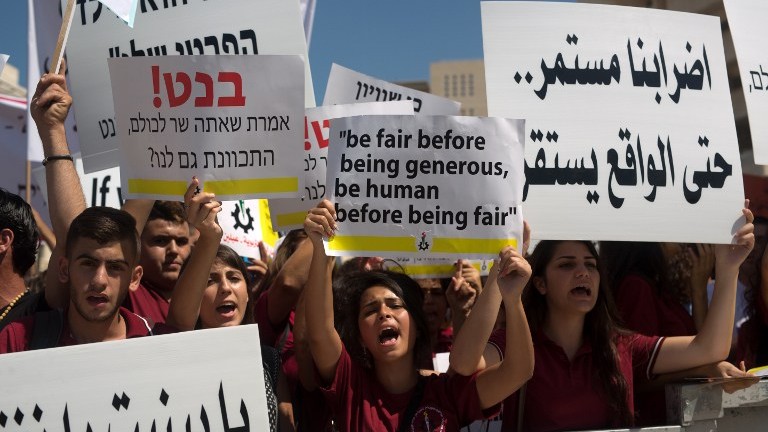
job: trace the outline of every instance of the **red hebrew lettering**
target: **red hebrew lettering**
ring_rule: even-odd
[[[179,97],[175,93],[175,89],[173,75],[172,73],[164,73],[163,75],[170,107],[176,107],[186,103],[190,96],[192,89],[191,80],[188,74],[184,72],[177,72],[175,79],[176,83],[181,83],[182,89]]]
[[[213,87],[213,78],[208,74],[201,72],[197,72],[195,75],[195,82],[204,84],[205,88],[205,92],[203,96],[196,97],[194,105],[196,107],[212,107],[213,105],[214,94]]]
[[[304,143],[305,151],[309,151],[311,148],[311,143],[309,140],[308,125],[308,121],[305,115],[305,141]]]
[[[218,77],[218,81],[222,83],[225,82],[231,82],[234,86],[234,96],[222,96],[218,98],[218,107],[241,106],[245,106],[246,101],[242,91],[242,78],[238,72],[219,72]]]
[[[153,104],[156,108],[160,108],[162,104],[162,100],[159,96],[160,92],[159,71],[159,66],[153,65],[151,68],[152,72],[153,86],[153,91],[156,96],[155,96],[153,100]]]
[[[312,125],[314,133],[320,148],[324,148],[328,147],[329,143],[329,138],[324,137],[329,134],[330,123],[329,119],[324,119],[322,125],[322,129],[319,121],[313,121]],[[328,131],[328,134],[324,134],[323,131]]]

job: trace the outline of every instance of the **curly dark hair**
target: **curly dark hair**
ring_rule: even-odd
[[[609,405],[619,425],[631,425],[635,421],[629,407],[627,382],[621,371],[616,341],[617,336],[630,333],[617,325],[617,314],[612,295],[601,278],[596,305],[586,316],[583,329],[584,337],[592,347],[595,370],[603,371],[599,374],[594,374],[594,385],[602,390]],[[531,333],[535,334],[543,328],[548,312],[546,298],[534,286],[534,279],[541,278],[546,279],[546,268],[554,256],[555,250],[563,241],[540,241],[528,259],[532,269],[532,275],[523,295],[523,303],[528,320]],[[590,254],[597,259],[598,254],[593,243],[586,241],[576,241],[586,246]]]
[[[34,219],[30,205],[23,200],[20,196],[12,193],[0,187],[0,229],[8,229],[12,231],[14,236],[13,243],[13,271],[22,276],[25,275],[29,268],[35,263],[38,247],[39,239],[37,226]]]
[[[390,290],[403,301],[416,330],[416,337],[414,359],[414,366],[423,364],[425,358],[431,358],[430,333],[422,310],[423,294],[419,285],[410,277],[401,273],[383,270],[362,271],[346,273],[333,281],[335,326],[350,356],[369,368],[374,367],[366,355],[360,343],[360,332],[358,322],[358,318],[360,310],[360,300],[365,290],[374,286],[381,286]]]

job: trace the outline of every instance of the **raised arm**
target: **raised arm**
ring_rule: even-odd
[[[184,195],[184,199],[188,223],[198,229],[200,234],[194,249],[178,279],[172,294],[166,323],[182,331],[193,330],[199,317],[200,306],[210,275],[210,271],[215,259],[223,232],[216,219],[216,215],[221,211],[221,204],[215,200],[215,194],[203,192],[194,193],[200,182],[194,177]]]
[[[143,231],[144,227],[154,205],[155,201],[150,199],[129,199],[124,202],[121,209],[132,215],[136,221],[136,229],[140,236]]]
[[[310,264],[312,258],[313,244],[307,239],[303,239],[294,252],[285,262],[267,290],[268,302],[267,312],[270,323],[274,326],[284,325],[290,313],[295,307],[308,279]]]
[[[654,374],[678,371],[721,361],[727,357],[730,349],[735,310],[736,287],[739,267],[755,245],[753,222],[754,217],[751,211],[746,208],[742,210],[747,222],[736,233],[733,243],[728,245],[716,245],[715,250],[716,257],[715,262],[716,276],[713,297],[706,318],[698,335],[691,337],[668,337],[661,346],[653,371]]]
[[[446,291],[446,298],[451,310],[451,317],[453,330],[454,334],[459,332],[465,321],[469,315],[476,300],[482,289],[482,284],[479,271],[467,261],[459,259],[455,265],[456,270]]]
[[[45,166],[49,209],[52,226],[56,241],[56,246],[53,250],[50,262],[57,263],[63,254],[68,229],[73,219],[87,207],[79,178],[71,159],[55,157],[71,155],[66,139],[65,121],[72,103],[72,99],[68,92],[64,75],[66,68],[64,67],[59,75],[51,73],[43,75],[38,83],[30,105],[31,114],[36,124],[43,146],[44,154],[47,159]],[[68,292],[59,280],[58,271],[49,271],[46,277],[46,301],[53,307],[64,307],[68,302]]]
[[[513,247],[506,247],[500,254],[500,259],[497,271],[492,270],[485,291],[492,290],[500,292],[506,313],[506,335],[504,353],[504,359],[499,363],[480,371],[477,378],[477,389],[481,407],[487,409],[500,402],[519,389],[533,375],[534,361],[534,352],[531,336],[521,298],[522,293],[531,275],[531,266]],[[490,335],[489,328],[486,333],[466,334],[481,341],[487,340]]]
[[[342,342],[334,326],[332,282],[333,259],[326,256],[323,243],[323,236],[332,237],[336,228],[335,211],[329,200],[324,200],[309,212],[304,222],[304,226],[313,247],[313,252],[309,270],[309,276],[304,293],[306,305],[304,309],[306,324],[306,333],[313,359],[322,381],[326,384],[332,381],[335,373],[342,350]]]

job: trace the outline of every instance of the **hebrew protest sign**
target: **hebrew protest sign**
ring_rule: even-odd
[[[220,200],[228,200],[261,197],[297,197],[304,178],[302,174],[301,123],[303,119],[303,60],[298,56],[259,55],[255,56],[179,56],[109,59],[120,147],[122,183],[126,198],[180,199],[193,175],[200,179],[204,190],[215,193]]]
[[[220,225],[223,231],[221,243],[230,247],[241,256],[264,260],[259,249],[259,243],[264,242],[267,251],[272,250],[277,242],[278,236],[271,225],[270,216],[267,200],[241,200],[237,201],[223,201],[222,210],[217,216]]]
[[[62,431],[109,430],[143,431],[156,430],[204,430],[228,431],[269,430],[258,330],[255,325],[205,330],[160,336],[154,336],[0,355],[0,378],[9,391],[0,392],[0,409],[4,431],[15,432],[34,430]]]
[[[483,2],[481,7],[489,115],[526,119],[524,210],[534,238],[729,243],[741,217],[744,198],[739,155],[719,20],[715,17],[649,9],[583,4],[524,2]]]
[[[724,0],[724,4],[739,66],[743,92],[750,120],[749,124],[751,133],[755,160],[756,164],[768,165],[768,126],[764,120],[768,115],[768,56],[765,49],[765,40],[763,33],[765,23],[768,18],[768,4],[758,0]]]
[[[196,55],[223,55],[282,54],[299,55],[307,59],[307,49],[298,2],[279,0],[233,0],[221,1],[189,0],[185,1],[140,1],[136,14],[133,30],[97,1],[78,2],[67,46],[67,56],[71,80],[71,92],[75,100],[74,109],[77,116],[80,145],[86,172],[118,166],[118,137],[101,126],[115,117],[107,62],[108,58],[151,56]],[[315,106],[309,63],[304,63],[304,106]]]
[[[327,242],[327,252],[332,255],[351,256],[485,258],[493,258],[503,246],[519,244],[522,235],[521,192],[523,178],[522,163],[523,121],[492,118],[442,116],[363,116],[335,119],[331,126],[327,181],[329,198],[335,204],[339,232]]]
[[[422,114],[439,115],[459,115],[461,103],[455,101],[395,84],[365,75],[333,63],[327,84],[323,105],[346,104],[359,102],[412,100],[414,107],[414,112]]]
[[[295,199],[270,199],[269,204],[271,212],[272,224],[276,229],[283,230],[297,229],[302,227],[307,211],[326,195],[326,178],[327,156],[331,121],[335,118],[362,115],[404,115],[413,114],[413,104],[407,101],[397,102],[375,102],[340,105],[332,105],[306,109],[305,113],[304,166],[305,179],[304,188],[301,198]]]

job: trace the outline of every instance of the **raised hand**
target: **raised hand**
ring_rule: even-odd
[[[207,192],[196,192],[200,183],[194,176],[184,196],[184,207],[186,211],[188,223],[198,230],[201,238],[220,240],[224,232],[218,223],[216,216],[222,209],[220,202],[215,200],[215,194]]]
[[[498,283],[502,296],[505,298],[512,296],[519,299],[532,273],[530,265],[526,259],[513,247],[507,245],[499,254],[499,261],[493,265],[498,268]]]
[[[745,200],[745,207],[742,211],[747,222],[735,233],[733,244],[723,245],[717,245],[715,250],[716,256],[716,266],[722,265],[737,269],[749,254],[755,245],[754,226],[752,222],[754,221],[754,215],[748,208],[749,204],[749,200]]]
[[[34,94],[30,103],[30,111],[41,135],[52,132],[50,130],[59,127],[63,130],[64,122],[67,116],[72,103],[72,99],[68,92],[65,77],[66,67],[63,63],[61,73],[59,75],[51,73],[43,75],[38,83]]]
[[[334,206],[329,200],[324,199],[315,207],[309,211],[305,219],[304,228],[308,236],[315,246],[322,245],[322,239],[324,236],[329,238],[333,236],[338,227],[335,221],[336,216]]]

